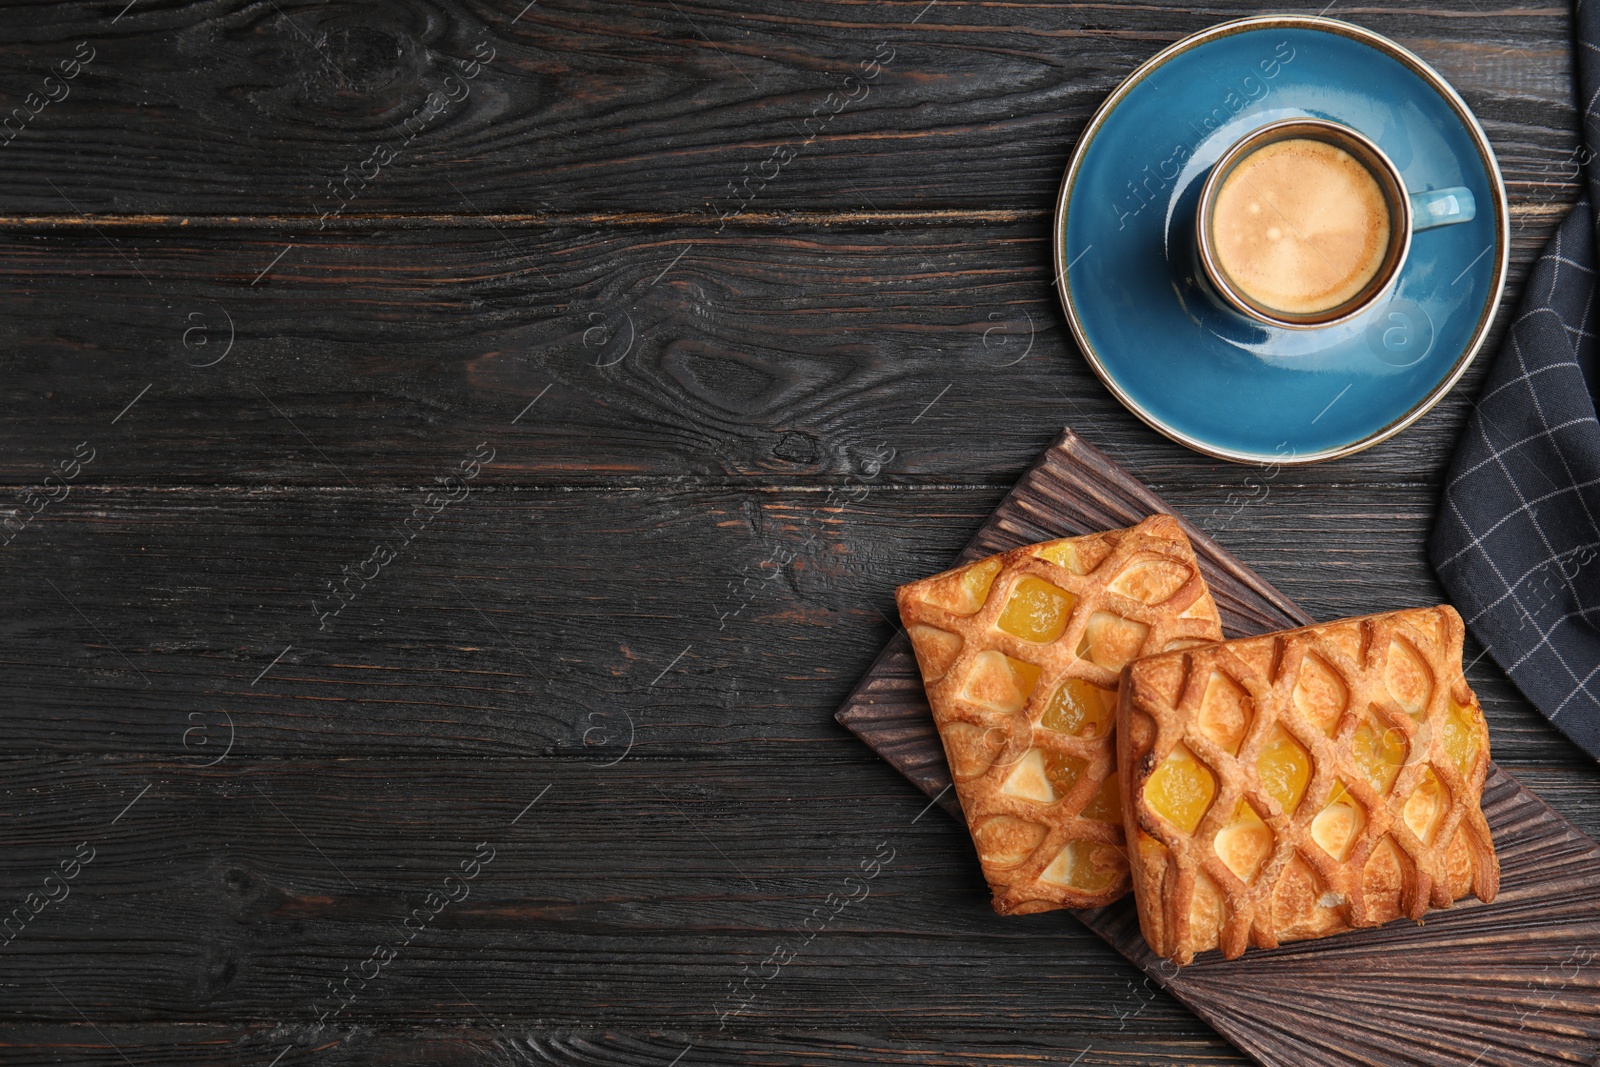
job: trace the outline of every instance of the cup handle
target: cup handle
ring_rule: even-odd
[[[1412,230],[1416,232],[1442,226],[1471,221],[1476,215],[1475,198],[1469,189],[1461,186],[1410,194],[1410,201],[1413,219]]]

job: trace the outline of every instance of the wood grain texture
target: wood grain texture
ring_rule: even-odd
[[[294,758],[345,750],[388,758],[563,756],[607,762],[628,748],[642,756],[838,758],[859,748],[828,716],[892,633],[894,587],[942,569],[1002,496],[990,488],[882,488],[829,501],[826,488],[721,486],[602,491],[485,487],[443,510],[401,555],[363,586],[359,571],[377,544],[393,545],[421,490],[80,488],[42,513],[0,553],[11,611],[0,617],[0,698],[8,756],[114,755],[207,761],[233,736],[235,757]],[[1231,506],[1211,486],[1168,487],[1169,503],[1199,528],[1212,530],[1279,587],[1326,618],[1437,601],[1440,593],[1421,551],[1434,498],[1429,487],[1279,488]],[[1575,770],[1575,788],[1598,781],[1587,758],[1536,714],[1486,657],[1470,669],[1503,760]],[[341,601],[327,587],[351,574],[349,605],[320,630],[313,604],[328,612]]]
[[[569,759],[228,761],[206,770],[171,761],[69,759],[8,766],[0,795],[7,862],[0,878],[4,914],[85,840],[96,850],[62,901],[50,904],[0,948],[0,1025],[79,1022],[78,1010],[103,1023],[278,1021],[299,1045],[313,1044],[320,1013],[333,1002],[327,984],[416,928],[400,925],[486,840],[495,852],[462,898],[425,923],[374,980],[349,985],[357,999],[320,1030],[323,1041],[348,1029],[464,1018],[468,1002],[490,1017],[555,1028],[678,1027],[726,1040],[809,1026],[880,1036],[886,1043],[953,1040],[1041,1049],[1128,1032],[1146,1037],[1195,1037],[1204,1028],[1067,915],[1019,928],[999,923],[968,863],[963,833],[867,752],[850,761],[628,759],[609,767]],[[808,940],[804,923],[876,855],[887,859],[865,897],[837,912]],[[796,954],[738,1016],[729,993],[782,943]],[[959,1003],[928,990],[962,986]]]
[[[81,481],[96,484],[311,485],[422,485],[453,465],[459,449],[487,440],[500,452],[484,481],[526,485],[661,485],[689,479],[835,484],[882,463],[878,483],[1006,485],[1069,422],[1150,479],[1238,487],[1262,471],[1209,460],[1151,433],[1101,386],[1071,342],[1051,280],[1048,222],[711,234],[691,227],[621,228],[362,230],[334,234],[128,231],[14,232],[0,237],[0,400],[0,483],[34,486],[81,441],[97,450]],[[1400,437],[1340,463],[1274,473],[1275,484],[1431,482],[1445,463],[1489,361],[1482,358],[1446,400]],[[1544,222],[1516,251],[1520,265],[1540,246]],[[0,492],[0,507],[17,507],[18,495]]]
[[[84,41],[97,53],[58,103],[47,103],[3,149],[10,181],[0,211],[17,215],[319,215],[340,204],[327,185],[344,180],[351,212],[518,216],[615,210],[703,213],[711,221],[738,204],[729,189],[787,145],[797,152],[749,206],[751,212],[808,209],[870,213],[909,207],[1040,211],[1059,180],[1073,138],[1106,93],[1142,60],[1182,36],[1260,8],[1238,0],[1203,8],[1116,8],[950,2],[816,0],[748,5],[708,0],[684,4],[585,0],[462,2],[137,4],[129,11],[79,1],[19,4],[3,89],[5,111],[62,90],[43,80]],[[1455,82],[1484,123],[1517,194],[1576,196],[1566,9],[1493,1],[1458,12],[1417,2],[1349,12],[1350,17],[1415,49]],[[346,181],[380,144],[396,153],[369,181]],[[892,57],[862,89],[843,80],[876,54]],[[427,121],[413,120],[435,92],[445,105]],[[462,79],[461,63],[492,54],[475,78]]]
[[[903,1065],[942,1067],[987,1067],[995,1061],[990,1035],[942,1034],[937,1048],[889,1030],[882,1040],[835,1025],[782,1029],[731,1037],[689,1028],[546,1028],[482,1017],[468,1004],[458,1003],[436,1025],[352,1029],[335,1040],[299,1044],[292,1029],[256,1024],[244,1028],[213,1025],[157,1026],[61,1024],[56,1026],[0,1027],[0,1041],[10,1041],[7,1063],[20,1067],[43,1067],[68,1061],[86,1067],[158,1066],[263,1067],[284,1052],[278,1067],[418,1062],[438,1067],[524,1067],[530,1063],[562,1067],[615,1067],[620,1063],[668,1067],[682,1053],[681,1065],[769,1065],[775,1067],[895,1067]],[[1189,1067],[1233,1067],[1246,1062],[1220,1038],[1189,1040],[1085,1032],[1076,1040],[1034,1040],[1024,1047],[1012,1042],[1010,1055],[1026,1063],[1051,1064],[1078,1062],[1079,1067],[1138,1067],[1182,1063]]]
[[[889,633],[889,589],[945,565],[1032,458],[1070,422],[1318,617],[1439,595],[1421,551],[1441,470],[1483,367],[1406,436],[1327,468],[1282,473],[1210,462],[1149,433],[1103,391],[1066,340],[1049,268],[1049,209],[1073,140],[1102,96],[1135,65],[1181,35],[1257,8],[849,0],[213,1],[14,2],[0,11],[0,115],[11,115],[83,41],[96,59],[0,149],[0,515],[84,440],[99,450],[68,499],[50,503],[0,555],[8,606],[0,621],[0,919],[78,842],[105,829],[98,859],[0,955],[0,1060],[10,1063],[467,1064],[970,1064],[1243,1065],[1243,1056],[1073,920],[1016,927],[992,916],[961,829],[828,717]],[[1347,14],[1415,49],[1457,84],[1487,127],[1512,192],[1514,286],[1579,189],[1566,8],[1493,1],[1447,10],[1413,0]],[[335,1028],[312,1028],[326,980],[359,963],[532,785],[550,784],[536,824]],[[1503,761],[1589,833],[1600,833],[1594,764],[1542,722],[1486,659],[1472,669]],[[322,633],[308,606],[323,581],[355,566],[478,441],[497,448],[497,461]],[[884,839],[905,847],[872,891],[721,1033],[717,1005]],[[866,99],[851,103],[724,227],[733,183],[756,171],[882,42],[895,50]],[[429,121],[412,117],[480,45],[495,57]],[[380,144],[400,147],[374,178],[353,177]],[[1570,995],[1536,972],[1523,998]]]
[[[0,788],[3,918],[85,841],[95,850],[62,900],[49,904],[0,947],[0,1032],[37,1023],[160,1024],[230,1024],[246,1035],[271,1021],[299,1047],[388,1027],[466,1020],[468,1002],[489,1018],[536,1028],[600,1030],[655,1027],[716,1036],[735,987],[783,944],[795,955],[720,1032],[724,1041],[808,1028],[872,1036],[893,1047],[952,1043],[1045,1055],[1079,1041],[1116,1051],[1129,1039],[1198,1040],[1206,1028],[1069,914],[1007,919],[994,915],[964,828],[935,810],[888,766],[863,749],[851,760],[628,758],[610,767],[576,759],[368,759],[232,760],[204,769],[176,760],[86,759],[11,761]],[[461,900],[441,909],[370,982],[351,981],[354,1003],[317,1030],[333,982],[417,927],[401,925],[482,843],[495,850]],[[839,911],[807,942],[806,919],[852,891],[864,859],[893,852],[865,897]],[[1554,794],[1590,829],[1600,826],[1600,798],[1572,783]],[[1524,969],[1529,986],[1506,994],[1520,1004],[1561,987],[1541,961]],[[1544,922],[1525,924],[1533,945],[1557,932]],[[1567,996],[1592,996],[1592,968]],[[1537,771],[1528,780],[1542,790],[1560,777]]]
[[[1393,1052],[1438,1063],[1514,1065],[1600,1059],[1600,847],[1502,770],[1491,765],[1483,802],[1501,861],[1501,894],[1492,905],[1466,901],[1414,925],[1401,922],[1224,961],[1213,952],[1181,970],[1155,957],[1140,935],[1132,899],[1078,914],[1086,924],[1263,1065],[1360,1064]],[[1131,525],[1151,513],[1169,510],[1162,501],[1105,456],[1068,431],[1027,473],[959,558],[966,560],[1042,540]],[[907,640],[893,640],[836,717],[959,819],[949,774]],[[1230,637],[1307,624],[1313,620],[1192,526],[1189,532]],[[1528,976],[1561,974],[1556,993],[1547,999]]]

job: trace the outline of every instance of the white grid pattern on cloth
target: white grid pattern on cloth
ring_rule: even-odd
[[[1561,552],[1556,558],[1544,560],[1530,567],[1522,573],[1506,592],[1483,606],[1472,618],[1465,620],[1468,624],[1475,621],[1488,611],[1497,606],[1506,599],[1514,595],[1514,590],[1530,577],[1554,564],[1560,564],[1561,558],[1592,548],[1600,549],[1600,539],[1576,546]],[[1559,568],[1564,572],[1565,567]]]
[[[1568,420],[1559,424],[1547,427],[1504,446],[1500,452],[1482,460],[1454,478],[1451,484],[1455,484],[1482,467],[1497,461],[1497,457],[1513,451],[1522,446],[1548,437],[1557,431],[1596,420],[1592,417],[1582,417]],[[1572,491],[1575,486],[1559,486],[1543,497],[1533,498],[1532,503],[1537,503],[1559,494]],[[1494,531],[1492,527],[1479,536],[1486,536]],[[1497,526],[1513,516],[1507,516],[1495,524]],[[1447,564],[1451,560],[1446,559],[1441,565]]]
[[[1492,464],[1498,467],[1505,476],[1506,484],[1518,498],[1519,507],[1495,520],[1486,530],[1475,531],[1465,517],[1458,515],[1471,538],[1463,548],[1435,565],[1441,568],[1471,550],[1482,550],[1482,542],[1501,526],[1522,514],[1528,514],[1538,531],[1541,540],[1548,546],[1548,540],[1543,531],[1538,529],[1533,505],[1563,493],[1579,491],[1582,487],[1570,484],[1564,486],[1554,480],[1536,464],[1531,469],[1555,487],[1551,493],[1529,500],[1508,469],[1505,458],[1513,451],[1531,443],[1551,440],[1557,429],[1596,421],[1593,413],[1567,421],[1560,427],[1544,426],[1541,430],[1505,447],[1495,446],[1487,431],[1494,424],[1480,402],[1469,421],[1467,434],[1476,433],[1488,451],[1487,457],[1473,464],[1463,474],[1450,478],[1445,497],[1452,500],[1452,490],[1470,475]],[[1528,383],[1530,393],[1535,392],[1531,374],[1525,371],[1506,385]],[[1514,333],[1510,340],[1513,352],[1521,346]],[[1518,363],[1526,366],[1519,353]],[[1503,386],[1494,390],[1497,394],[1503,391]],[[1570,365],[1576,367],[1580,366],[1574,360]]]
[[[1435,567],[1476,637],[1544,714],[1600,759],[1600,701],[1592,685],[1600,670],[1600,567],[1570,566],[1570,560],[1600,543],[1600,426],[1584,368],[1596,358],[1594,322],[1595,234],[1587,197],[1564,222],[1535,268],[1506,342],[1471,413],[1448,476],[1430,548]],[[1530,604],[1528,578],[1553,566],[1560,574],[1552,595]]]
[[[1529,659],[1540,651],[1559,627],[1574,618],[1581,617],[1588,609],[1580,609],[1567,612],[1553,622],[1547,630],[1541,632],[1540,640],[1533,645],[1508,667],[1508,671],[1518,669]]]
[[[1558,370],[1564,367],[1581,368],[1579,363],[1575,360],[1568,360],[1544,365],[1531,373],[1536,374],[1543,374]],[[1525,379],[1518,377],[1502,384],[1480,397],[1478,403],[1480,405],[1505,389],[1518,384]]]
[[[1555,559],[1558,553],[1550,538],[1538,520],[1537,512],[1526,497],[1522,488],[1506,463],[1507,451],[1496,449],[1489,441],[1484,426],[1485,419],[1479,419],[1478,428],[1485,443],[1493,449],[1493,460],[1503,473],[1507,483],[1518,498],[1519,504],[1518,512],[1526,514],[1547,553],[1546,561]],[[1540,437],[1554,441],[1554,431],[1548,427],[1543,406],[1539,401],[1537,390],[1532,384],[1520,338],[1513,334],[1511,338],[1511,352],[1516,355],[1518,364],[1524,370],[1519,379],[1528,384],[1528,393],[1541,422],[1546,428]],[[1573,476],[1570,465],[1563,456],[1560,447],[1551,449],[1560,458],[1571,485]],[[1595,526],[1593,515],[1585,503],[1584,510],[1591,529]],[[1581,596],[1569,578],[1569,588],[1575,598]],[[1484,537],[1475,536],[1474,540],[1481,548]],[[1583,495],[1580,490],[1573,494],[1581,500]],[[1595,421],[1592,411],[1588,416],[1589,421]],[[1500,576],[1499,567],[1495,566],[1496,575]],[[1543,473],[1536,464],[1535,470]],[[1582,423],[1582,418],[1573,421]]]
[[[1564,709],[1567,704],[1580,690],[1590,697],[1592,703],[1594,697],[1588,692],[1587,685],[1588,681],[1593,678],[1596,673],[1600,671],[1600,662],[1595,667],[1591,669],[1580,684],[1579,688],[1574,690],[1554,709],[1549,713],[1553,722]]]
[[[1544,431],[1553,441],[1556,431],[1572,426],[1595,422],[1600,428],[1600,420],[1596,419],[1593,409],[1578,417],[1553,425],[1540,399],[1538,390],[1531,385],[1531,371],[1527,364],[1526,353],[1519,339],[1513,338],[1512,349],[1517,356],[1523,379],[1529,383],[1528,392],[1537,412],[1541,424],[1548,428]],[[1569,485],[1578,486],[1577,475],[1573,470],[1565,449],[1556,446],[1554,453],[1561,463]],[[1595,517],[1582,492],[1578,491],[1573,494],[1583,508],[1590,527],[1597,528]],[[1593,289],[1591,285],[1586,303],[1586,312],[1592,301]],[[1558,271],[1561,263],[1566,262],[1559,254],[1555,257]],[[1593,275],[1593,270],[1585,272]]]
[[[1510,585],[1506,580],[1494,558],[1479,544],[1479,551],[1501,585],[1511,594],[1511,598],[1524,617],[1534,622],[1534,629],[1541,635],[1538,643],[1534,645],[1532,651],[1536,651],[1541,647],[1548,645],[1563,669],[1581,689],[1586,686],[1586,682],[1580,680],[1578,676],[1554,645],[1549,644],[1550,638],[1556,627],[1552,626],[1548,631],[1539,629],[1537,620],[1515,596]],[[1531,652],[1524,655],[1512,665],[1506,667],[1508,674],[1512,672],[1530,657]],[[1548,540],[1534,517],[1530,515],[1530,520],[1548,547]],[[1453,500],[1450,505],[1465,526],[1467,521],[1457,508]],[[1585,690],[1589,698],[1600,709],[1600,701]],[[1489,642],[1484,643],[1491,649],[1491,653],[1499,662],[1500,656],[1493,651],[1493,645]]]

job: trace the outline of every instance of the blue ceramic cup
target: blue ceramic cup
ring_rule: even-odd
[[[1410,193],[1395,165],[1374,142],[1344,124],[1307,117],[1281,120],[1257,128],[1238,140],[1220,157],[1204,183],[1196,206],[1195,245],[1199,271],[1207,295],[1225,309],[1258,322],[1287,329],[1307,330],[1336,325],[1357,317],[1388,295],[1405,263],[1414,233],[1472,220],[1477,210],[1471,190],[1458,187]],[[1341,150],[1359,162],[1377,184],[1387,215],[1387,239],[1375,270],[1354,292],[1327,306],[1290,309],[1274,305],[1229,273],[1219,252],[1215,221],[1219,196],[1229,177],[1265,147],[1288,140],[1317,141]]]

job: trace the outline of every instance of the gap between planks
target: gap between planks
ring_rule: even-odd
[[[481,483],[473,492],[564,494],[677,493],[744,493],[776,496],[785,494],[824,495],[851,485],[848,472],[836,475],[824,473],[811,482],[762,482],[755,475],[721,478],[694,478],[676,475],[662,475],[616,482],[581,482],[500,481]],[[377,496],[430,490],[426,482],[398,481],[357,484],[298,482],[245,483],[118,481],[72,483],[74,491],[124,495],[191,496],[201,493],[240,497]],[[1355,477],[1346,481],[1276,480],[1274,488],[1305,490],[1404,490],[1435,487],[1436,479],[1421,476],[1408,481],[1394,478],[1375,479]],[[906,481],[873,483],[873,492],[911,493],[992,492],[1011,490],[1017,479],[1000,476],[993,481],[929,482]],[[1187,492],[1209,489],[1230,491],[1238,488],[1237,481],[1157,477],[1148,484],[1170,491]],[[1219,470],[1237,470],[1243,477],[1259,472],[1261,466],[1212,461]],[[0,488],[34,483],[26,481],[12,482],[0,471]]]
[[[74,214],[0,215],[0,229],[92,229],[98,227],[161,229],[290,230],[351,230],[374,226],[396,226],[410,229],[545,228],[580,225],[607,225],[630,227],[709,225],[725,226],[720,217],[697,211],[659,212],[615,211],[607,212],[553,212],[489,214],[419,213],[348,213],[325,222],[319,216],[292,214],[246,215],[165,214]],[[1047,219],[1054,211],[1043,209],[938,209],[864,212],[807,210],[748,212],[726,221],[727,228],[748,230],[774,226],[892,226],[907,223],[939,224],[1001,223]]]
[[[549,212],[482,214],[427,213],[348,213],[330,221],[308,214],[228,215],[143,213],[121,214],[0,214],[0,230],[80,230],[104,227],[157,229],[286,230],[357,230],[376,225],[411,229],[544,228],[579,225],[637,227],[725,224],[716,216],[696,211],[658,212],[612,211],[608,212]],[[807,210],[748,212],[726,221],[729,228],[750,230],[778,226],[895,226],[907,223],[938,224],[993,224],[1051,219],[1054,208],[1020,209],[947,209],[892,211],[833,211]],[[1565,216],[1572,206],[1571,200],[1511,203],[1510,215],[1532,219]]]

